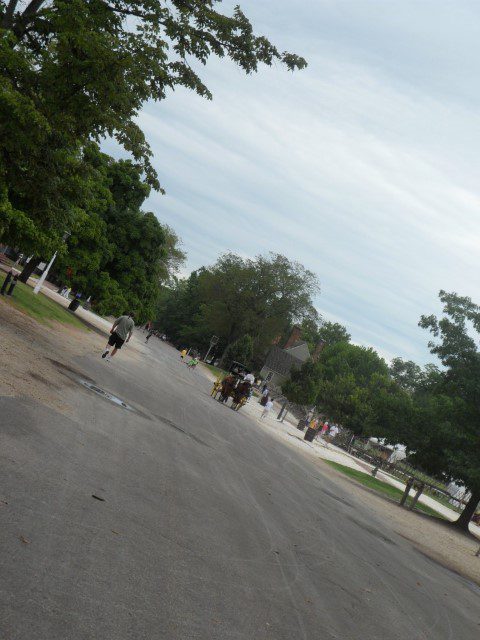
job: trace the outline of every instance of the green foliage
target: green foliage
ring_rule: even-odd
[[[346,328],[341,324],[328,321],[320,322],[314,318],[307,317],[303,319],[301,326],[302,332],[302,339],[307,342],[310,352],[313,353],[318,343],[323,342],[327,345],[335,344],[338,342],[349,342],[351,337]]]
[[[460,526],[467,526],[469,517],[480,499],[480,470],[478,453],[480,449],[480,353],[477,345],[480,331],[480,307],[469,298],[441,291],[439,297],[444,306],[441,319],[434,316],[422,316],[419,325],[430,331],[435,339],[429,342],[430,351],[439,358],[443,368],[430,373],[428,380],[418,391],[415,398],[417,410],[417,427],[422,426],[421,434],[413,427],[405,436],[405,441],[409,448],[415,451],[415,457],[428,471],[438,474],[442,473],[468,486],[473,493],[471,503],[459,520]]]
[[[86,203],[88,210],[78,217],[74,230],[67,242],[66,251],[56,261],[53,272],[59,280],[70,285],[92,299],[94,308],[102,314],[116,315],[130,310],[135,312],[137,320],[141,322],[155,316],[161,281],[166,278],[169,269],[175,267],[184,256],[176,247],[178,239],[172,230],[160,224],[153,213],[144,213],[140,208],[149,192],[149,188],[142,179],[140,171],[131,161],[116,161],[105,154],[100,153],[96,145],[91,144],[85,149],[84,160],[95,177],[95,190],[90,191],[92,196]]]
[[[290,377],[282,386],[282,392],[290,402],[305,406],[310,406],[315,404],[318,395],[321,378],[321,366],[309,360],[299,369],[293,370]]]
[[[345,342],[341,342],[323,349],[321,360],[322,368],[322,379],[319,390],[318,404],[337,421],[357,435],[361,434],[375,436],[383,433],[388,427],[392,432],[398,429],[398,424],[408,419],[410,398],[390,376],[387,364],[373,349],[350,344]]]
[[[290,379],[282,386],[282,390],[291,401],[304,405],[316,403],[319,410],[357,435],[383,435],[387,431],[391,433],[398,432],[411,412],[411,398],[390,376],[387,364],[373,349],[362,347],[341,340],[324,348],[318,362],[307,361],[300,370],[292,372]]]
[[[247,366],[252,362],[254,346],[253,339],[250,335],[244,335],[227,347],[224,352],[221,360],[228,366],[231,361],[237,361]]]
[[[148,100],[161,100],[177,86],[184,86],[209,99],[210,93],[189,62],[196,61],[205,64],[210,56],[229,57],[247,73],[255,72],[260,63],[270,65],[279,60],[291,70],[307,65],[302,58],[285,52],[281,53],[265,37],[254,35],[251,24],[237,6],[230,17],[215,10],[215,0],[172,1],[154,0],[36,0],[26,3],[15,0],[0,0],[0,208],[2,240],[21,247],[23,251],[46,257],[56,249],[63,250],[62,237],[65,231],[73,231],[89,197],[91,178],[82,159],[82,151],[90,141],[112,136],[130,153],[149,186],[159,189],[158,177],[151,164],[151,151],[136,121],[141,105]]]
[[[326,321],[320,325],[318,332],[318,339],[324,342],[328,345],[333,345],[342,342],[350,342],[351,337],[346,328],[342,324]]]
[[[312,304],[312,296],[319,290],[316,276],[301,265],[277,254],[247,260],[230,253],[221,256],[213,266],[201,269],[191,275],[187,281],[181,281],[164,292],[158,315],[158,323],[174,341],[191,345],[203,349],[207,347],[211,336],[216,335],[220,337],[219,351],[246,335],[252,336],[254,346],[253,366],[261,364],[264,353],[274,339],[293,323],[305,317],[317,317]]]

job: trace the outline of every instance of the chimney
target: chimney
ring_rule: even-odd
[[[300,341],[301,337],[301,327],[297,325],[295,325],[292,329],[292,331],[283,349],[287,349],[292,346],[299,341]]]
[[[323,340],[319,340],[315,347],[314,352],[311,358],[312,358],[313,362],[317,362],[319,358],[322,351],[326,345],[326,342]]]

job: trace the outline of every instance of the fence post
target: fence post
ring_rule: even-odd
[[[283,415],[285,411],[286,414],[286,408],[288,404],[288,400],[284,400],[284,401],[281,407],[280,411],[277,416],[277,420],[282,421],[283,421],[284,415]]]
[[[354,442],[355,437],[355,433],[354,435],[353,433],[349,443],[347,447],[347,453],[350,453],[352,447]]]
[[[414,510],[419,498],[422,493],[424,489],[425,485],[424,483],[420,483],[417,487],[417,491],[415,495],[409,508],[410,510]]]
[[[404,506],[405,503],[409,495],[409,492],[414,482],[414,478],[410,477],[407,482],[404,493],[400,501],[400,506]]]

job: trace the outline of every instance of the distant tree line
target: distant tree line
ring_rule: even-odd
[[[255,368],[261,367],[266,352],[273,342],[281,341],[294,323],[308,321],[310,326],[318,324],[319,316],[313,305],[313,297],[320,291],[317,276],[298,263],[278,254],[246,259],[232,253],[223,254],[211,267],[203,267],[193,272],[188,279],[178,281],[172,286],[163,290],[158,307],[157,318],[159,324],[173,342],[193,347],[206,352],[213,334],[220,338],[215,352],[217,358],[241,360]]]
[[[389,366],[373,349],[352,344],[340,335],[326,344],[317,362],[307,361],[299,371],[294,371],[282,390],[291,401],[304,405],[313,406],[356,434],[384,438],[388,444],[406,444],[410,460],[420,469],[443,480],[460,482],[470,490],[471,498],[455,525],[465,530],[480,501],[480,353],[478,348],[480,328],[480,308],[468,298],[440,291],[440,299],[443,304],[443,317],[422,316],[419,325],[430,331],[434,339],[429,342],[430,351],[440,359],[440,367],[432,364],[421,367],[413,362],[395,358]]]

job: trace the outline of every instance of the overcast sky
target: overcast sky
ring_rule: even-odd
[[[421,313],[438,312],[437,293],[442,288],[480,299],[479,271],[480,209],[479,161],[480,141],[479,89],[480,43],[480,2],[455,0],[242,0],[240,4],[259,32],[265,33],[281,47],[306,56],[308,69],[292,74],[278,66],[248,77],[226,61],[213,61],[201,73],[215,96],[212,103],[181,89],[162,103],[147,105],[139,119],[155,154],[154,162],[168,195],[152,195],[147,206],[179,233],[188,254],[187,270],[213,263],[220,253],[230,250],[248,257],[274,250],[299,261],[319,275],[322,291],[315,304],[325,318],[346,324],[355,342],[375,347],[387,358],[397,355],[423,362],[433,360],[426,350],[428,335],[416,326]]]

